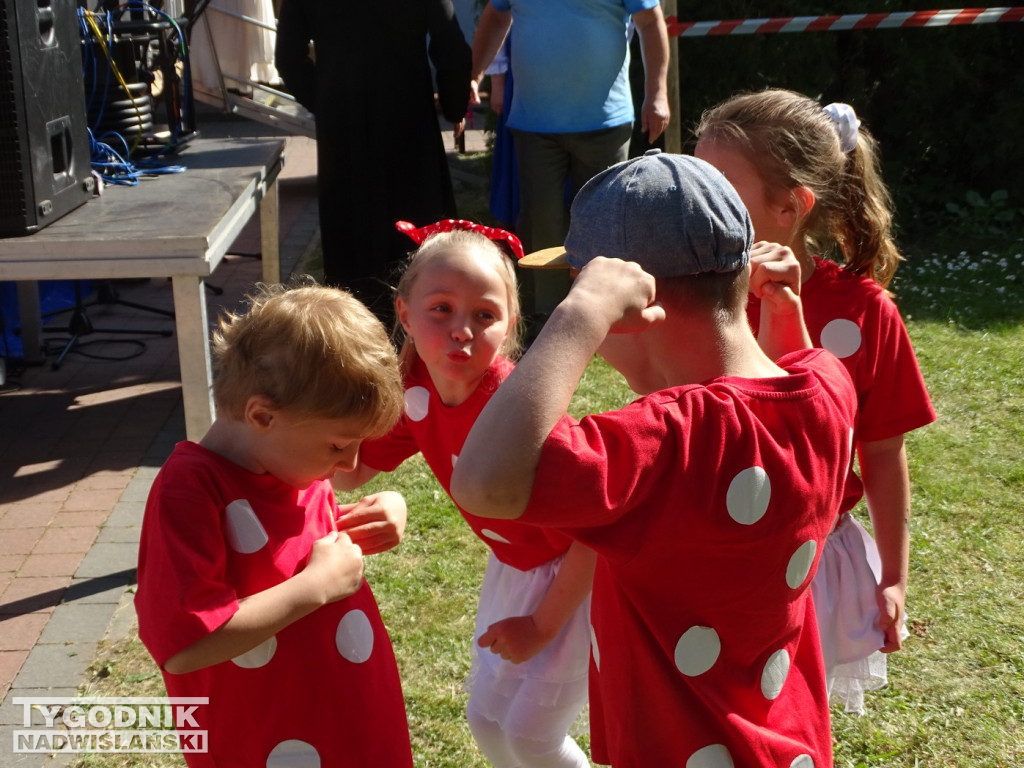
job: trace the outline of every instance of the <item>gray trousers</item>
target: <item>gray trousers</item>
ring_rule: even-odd
[[[520,196],[520,211],[515,230],[527,252],[563,244],[569,227],[570,202],[589,179],[612,165],[627,160],[633,125],[628,124],[591,132],[543,134],[512,129],[518,161]],[[521,270],[523,310],[526,315],[547,315],[567,293],[569,284],[568,272],[564,270]]]

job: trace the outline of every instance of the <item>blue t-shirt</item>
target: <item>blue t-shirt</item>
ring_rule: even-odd
[[[656,7],[659,0],[490,0],[498,11],[512,11],[515,33],[512,37],[511,62],[515,88],[507,123],[510,128],[539,133],[565,133],[600,130],[633,122],[634,113],[628,76],[629,56],[626,33],[629,16],[636,12]]]

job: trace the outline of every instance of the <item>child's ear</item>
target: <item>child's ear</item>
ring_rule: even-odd
[[[808,215],[816,203],[816,199],[812,190],[805,186],[798,186],[791,189],[787,201],[779,208],[779,224],[786,229],[791,229]]]
[[[256,431],[266,431],[272,424],[277,412],[269,398],[264,395],[251,395],[246,404],[244,411],[244,422]]]
[[[407,319],[408,315],[408,307],[405,301],[401,296],[397,296],[395,300],[395,308],[397,317],[405,332],[408,335],[410,331]]]

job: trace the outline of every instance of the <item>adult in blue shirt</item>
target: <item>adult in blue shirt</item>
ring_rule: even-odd
[[[511,69],[515,85],[506,123],[513,134],[519,169],[520,207],[515,230],[527,251],[561,245],[568,231],[570,201],[587,180],[612,165],[627,159],[635,115],[628,76],[629,60],[627,29],[631,18],[638,33],[645,71],[645,93],[640,117],[642,129],[653,144],[670,121],[667,92],[668,36],[659,0],[490,0],[483,10],[473,41],[473,91],[500,48],[513,23],[516,31],[511,40]],[[529,330],[536,331],[540,320],[563,298],[568,286],[566,274],[555,271],[531,271],[524,281],[524,301]],[[567,180],[571,188],[568,201],[565,194]]]

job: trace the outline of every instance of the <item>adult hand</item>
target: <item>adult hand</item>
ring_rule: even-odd
[[[648,134],[648,143],[653,144],[668,126],[670,118],[670,111],[667,97],[659,96],[655,98],[645,98],[641,113],[641,126],[642,132]]]

